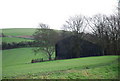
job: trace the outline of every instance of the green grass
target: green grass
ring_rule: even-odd
[[[50,61],[38,63],[30,63],[32,59],[41,58],[45,58],[43,59],[48,60],[47,56],[46,56],[45,52],[41,51],[39,54],[35,55],[34,54],[32,50],[34,48],[16,48],[18,49],[3,50],[2,59],[2,71],[3,75],[2,76],[3,78],[7,78],[26,79],[116,79],[118,76],[118,62],[116,59],[119,57],[117,56],[104,56],[92,57],[80,58],[72,59],[60,60]],[[10,29],[1,29],[4,31],[2,31],[5,35],[18,36],[27,35],[31,35],[35,32],[35,28],[14,28]],[[32,40],[29,40],[21,38],[11,38],[3,37],[3,41],[11,43],[12,42],[30,41]],[[55,56],[56,55],[53,55],[53,59]],[[60,32],[59,30],[58,32]]]
[[[19,65],[23,64],[23,65],[31,62],[32,59],[39,58],[45,58],[43,59],[47,60],[47,58],[46,54],[42,51],[36,55],[35,56],[34,52],[31,50],[35,48],[17,48],[15,49],[3,50],[3,56],[2,54],[3,62],[3,67],[6,66],[6,67],[9,66]]]
[[[29,39],[20,38],[10,37],[12,38],[8,37],[2,37],[2,42],[13,43],[11,42],[16,42],[16,43],[24,41],[24,42],[27,41],[34,41]]]
[[[104,66],[100,66],[92,67],[92,69],[89,65],[89,69],[84,68],[82,69],[78,68],[74,68],[66,70],[59,71],[55,72],[53,72],[39,76],[40,77],[32,76],[27,76],[27,78],[31,77],[32,78],[36,78],[34,77],[38,78],[47,79],[45,78],[50,79],[117,79],[118,77],[118,65],[116,64],[109,64]]]
[[[118,70],[117,69],[118,65],[117,64],[117,60],[118,56],[103,56],[93,57],[79,58],[73,59],[59,60],[51,61],[36,63],[30,63],[31,59],[35,58],[39,58],[44,57],[42,58],[47,59],[44,52],[39,52],[42,53],[35,56],[32,51],[31,48],[17,48],[19,49],[4,50],[3,53],[3,78],[18,78],[23,79],[27,78],[36,79],[59,79],[79,79],[112,79],[117,78],[117,74]]]
[[[36,28],[11,28],[9,29],[2,29],[2,33],[4,33],[4,35],[16,36],[29,35],[33,35],[34,31],[35,33]],[[55,31],[60,33],[62,31],[58,30],[55,30]]]
[[[31,35],[35,32],[36,28],[13,28],[9,29],[2,29],[2,33],[6,34],[4,35],[16,36],[29,35]]]

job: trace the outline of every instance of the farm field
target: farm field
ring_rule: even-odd
[[[9,29],[0,29],[3,31],[1,32],[5,34],[3,35],[16,36],[22,36],[26,35],[30,36],[33,35],[34,31],[35,33],[36,28],[13,28]],[[60,30],[56,30],[54,31],[61,32]]]
[[[111,79],[109,78],[114,79],[118,77],[118,57],[119,56],[100,56],[94,57],[78,58],[74,59],[58,60],[44,62],[36,63],[30,63],[32,59],[37,58],[42,58],[47,59],[47,58],[44,53],[45,52],[39,52],[42,53],[35,56],[31,49],[34,49],[32,48],[16,48],[18,49],[4,50],[3,53],[3,73],[2,77],[5,78],[11,78],[24,79],[28,78],[29,79]]]
[[[22,38],[9,37],[2,37],[2,42],[12,43],[13,42],[19,43],[20,42],[24,42],[27,41],[25,42],[33,41],[33,40]]]
[[[31,63],[32,58],[33,59],[37,59],[42,58],[45,60],[49,60],[48,59],[45,53],[46,52],[41,51],[36,55],[34,54],[33,49],[36,47],[29,47],[25,48],[25,47],[23,48],[17,48],[6,50],[2,50],[2,78],[5,79],[117,79],[118,77],[118,73],[120,70],[120,69],[117,68],[120,67],[120,65],[118,65],[118,58],[120,58],[116,55],[104,56],[86,57],[82,58],[66,59],[49,61],[36,63]],[[35,29],[33,28],[14,28],[12,29],[2,29],[4,34],[10,36],[28,36],[32,35],[35,31]],[[16,38],[4,37],[2,38],[4,42],[8,42],[9,43],[14,42],[29,41],[33,41],[29,39],[20,38]],[[52,57],[54,60],[55,54]],[[55,30],[59,32],[61,31]]]
[[[28,35],[32,35],[35,31],[35,28],[12,28],[10,29],[2,29],[2,31],[5,35],[16,36]]]
[[[3,57],[2,55],[3,61],[3,66],[9,66],[10,64],[10,66],[18,64],[25,64],[30,63],[32,59],[43,58],[46,60],[47,60],[47,56],[44,54],[45,53],[41,51],[41,52],[35,55],[33,51],[31,50],[35,48],[17,48],[15,49],[3,50]],[[14,60],[16,61],[13,61]]]

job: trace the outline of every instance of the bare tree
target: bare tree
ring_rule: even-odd
[[[103,32],[105,29],[105,20],[106,16],[104,15],[99,15],[101,14],[97,15],[93,16],[95,17],[89,18],[89,20],[85,19],[88,21],[88,25],[90,26],[92,30],[92,34],[96,36],[96,39],[94,39],[96,43],[100,45],[103,49],[103,53],[104,55],[104,50],[106,47],[105,43],[106,44],[105,42],[107,41],[104,41],[104,32]]]
[[[110,42],[110,48],[112,49],[110,49],[112,53],[114,53],[116,55],[120,53],[119,48],[120,50],[120,41],[119,43],[120,39],[120,19],[119,15],[112,15],[106,19],[108,22],[107,27],[106,25],[107,29],[106,32],[108,32],[108,34]]]
[[[85,21],[85,17],[80,15],[81,16],[77,16],[71,17],[65,22],[67,23],[63,25],[63,29],[67,31],[72,31],[74,35],[77,35],[85,31],[86,25]]]
[[[36,29],[36,31],[33,35],[35,42],[37,42],[40,47],[34,49],[35,54],[39,52],[41,50],[45,51],[47,56],[48,56],[49,60],[52,60],[52,55],[54,54],[55,50],[55,45],[57,41],[58,37],[57,39],[58,34],[55,30],[51,29],[50,29],[48,25],[44,24],[40,23],[42,24],[39,24],[39,27],[41,28]]]
[[[119,45],[118,47],[119,41],[118,43],[120,32],[119,34],[120,30],[120,24],[119,26],[120,21],[118,16],[114,15],[109,16],[101,15],[97,15],[95,16],[88,21],[89,26],[92,28],[92,33],[97,37],[96,42],[98,44],[102,47],[104,51],[103,50],[103,54],[118,54],[118,50],[117,52]]]
[[[73,48],[74,52],[75,50],[76,56],[77,57],[81,56],[80,55],[80,50],[81,48],[79,43],[82,38],[83,38],[85,34],[84,33],[86,26],[85,17],[81,15],[79,16],[69,17],[71,18],[66,21],[66,24],[63,25],[63,29],[66,31],[68,31],[72,33],[71,35],[75,37],[73,37],[72,45],[74,45]],[[82,42],[81,41],[81,43],[82,43]]]

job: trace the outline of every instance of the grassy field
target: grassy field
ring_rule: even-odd
[[[10,29],[2,29],[2,31],[5,35],[16,36],[28,35],[32,35],[35,31],[35,28],[12,28]]]
[[[42,51],[36,55],[35,56],[34,52],[31,50],[35,48],[15,48],[17,49],[3,50],[3,57],[2,55],[3,61],[3,67],[6,66],[6,67],[10,65],[10,66],[14,65],[23,64],[30,63],[32,59],[39,58],[45,58],[43,59],[47,60],[47,58],[46,54]]]
[[[30,35],[31,35],[35,32],[36,28],[13,28],[9,29],[2,29],[2,33],[6,34],[4,35],[17,36]],[[59,30],[54,30],[57,32],[62,32]]]
[[[12,38],[8,37],[2,37],[2,42],[13,43],[11,42],[16,42],[16,43],[20,42],[24,41],[22,42],[29,41],[34,41],[29,39],[20,38],[10,37]]]
[[[30,63],[31,60],[35,58],[42,58],[47,59],[44,52],[39,52],[42,53],[35,56],[31,49],[34,49],[32,48],[17,48],[19,49],[4,50],[3,53],[3,78],[17,78],[23,79],[27,78],[36,79],[79,79],[111,79],[117,78],[118,68],[117,70],[118,65],[117,62],[118,56],[104,56],[92,57],[80,58],[72,59],[60,60],[50,61],[38,63]]]
[[[2,77],[3,79],[7,78],[12,79],[114,79],[118,78],[118,71],[120,71],[120,69],[117,68],[120,67],[120,65],[118,65],[118,56],[99,56],[93,57],[79,58],[71,59],[59,60],[49,61],[37,63],[31,63],[32,58],[33,59],[42,58],[45,60],[49,60],[48,59],[45,53],[46,52],[41,51],[36,55],[33,54],[35,53],[31,50],[35,48],[18,48],[14,49],[4,50],[2,52],[1,58],[2,56]],[[2,32],[6,35],[15,36],[32,35],[35,31],[35,29],[33,28],[15,28],[11,29],[1,29],[3,30]],[[10,38],[4,37],[3,40],[5,42],[14,42],[29,41],[33,41],[21,38]],[[53,58],[55,57],[55,53],[52,57]],[[58,32],[60,32],[59,30]],[[1,67],[0,69],[1,71]]]

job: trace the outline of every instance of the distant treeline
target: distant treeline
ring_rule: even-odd
[[[103,55],[120,55],[120,16],[119,14],[107,16],[106,15],[102,15],[98,14],[90,18],[87,18],[83,16],[79,16],[71,17],[65,22],[67,23],[63,25],[63,31],[54,31],[52,28],[51,30],[47,24],[42,24],[42,22],[39,26],[41,27],[35,30],[37,31],[33,34],[34,41],[30,42],[21,42],[17,43],[13,42],[14,43],[8,43],[2,42],[2,48],[3,50],[8,49],[16,48],[27,47],[40,47],[40,48],[44,46],[44,49],[49,49],[45,52],[51,52],[51,50],[56,50],[56,48],[54,48],[57,42],[67,38],[67,37],[74,36],[75,36],[74,42],[75,40],[75,47],[73,48],[77,49],[81,47],[79,46],[82,46],[82,42],[81,45],[78,45],[80,41],[79,41],[80,39],[88,41],[102,48]],[[89,33],[85,32],[86,27],[87,28],[90,27],[91,31],[90,29]],[[61,45],[61,49],[67,43],[66,41],[65,44]],[[2,37],[6,36],[2,33],[1,36]],[[65,50],[68,49],[67,47]],[[70,41],[69,39],[68,41]],[[73,46],[73,43],[72,44]]]
[[[35,42],[18,42],[20,43],[12,42],[13,43],[2,42],[2,50],[10,49],[17,48],[30,47],[37,47],[39,45]]]
[[[104,51],[104,55],[119,55],[120,53],[120,43],[119,42],[120,40],[117,40],[113,42],[109,43],[109,42],[104,43],[97,41],[101,38],[99,38],[93,34],[85,33],[87,34],[83,33],[82,33],[84,37],[83,39],[93,43],[101,47],[103,47],[101,48],[105,50],[102,51]],[[2,46],[1,50],[11,49],[16,48],[31,47],[40,47],[43,45],[38,42],[34,41],[25,41],[27,42],[23,41],[25,42],[18,42],[20,43],[14,42],[10,43],[4,42],[2,42],[1,48]],[[59,39],[60,40],[61,40],[67,37],[71,36],[70,33],[70,32],[63,31],[60,36],[60,33],[58,37]],[[100,46],[104,44],[107,44],[105,45],[106,47],[107,48],[103,48],[104,47]]]

